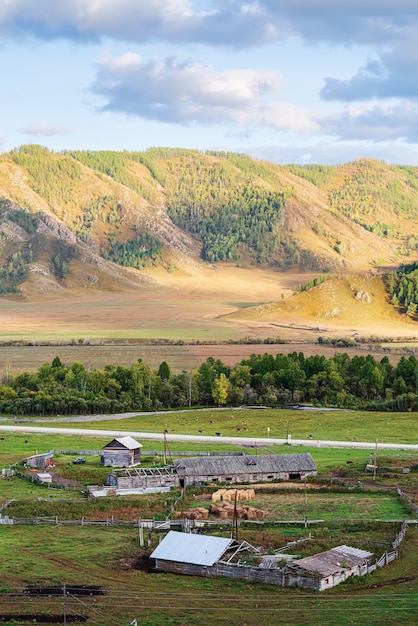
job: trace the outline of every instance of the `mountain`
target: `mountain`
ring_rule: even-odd
[[[0,156],[0,291],[18,298],[46,296],[67,290],[94,289],[119,291],[135,289],[151,281],[141,270],[152,265],[187,272],[198,266],[219,262],[250,267],[271,267],[279,270],[360,272],[378,268],[387,268],[418,260],[418,177],[416,168],[388,165],[382,162],[363,159],[339,166],[282,166],[252,159],[246,155],[154,147],[146,152],[74,151],[55,153],[36,145],[26,145]]]

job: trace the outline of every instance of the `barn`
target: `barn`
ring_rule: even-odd
[[[254,455],[186,458],[174,461],[174,468],[179,478],[180,487],[210,482],[237,483],[247,482],[254,483],[262,481],[283,480],[297,480],[316,474],[316,466],[311,455],[307,453],[296,454]]]
[[[49,452],[38,454],[33,455],[25,459],[25,464],[29,467],[39,469],[46,469],[54,464],[54,451],[49,451]]]
[[[142,445],[130,436],[124,436],[126,437],[116,438],[107,444],[102,449],[101,464],[105,466],[118,467],[129,467],[140,463],[140,450]]]

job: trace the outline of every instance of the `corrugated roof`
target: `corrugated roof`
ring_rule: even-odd
[[[26,460],[35,459],[39,459],[43,458],[47,459],[53,457],[54,455],[54,450],[43,453],[32,455],[26,458]]]
[[[301,559],[294,560],[293,564],[298,566],[310,572],[314,572],[324,577],[326,577],[344,570],[350,570],[357,566],[362,565],[372,557],[372,553],[362,550],[343,545],[321,553]]]
[[[133,437],[129,436],[126,436],[122,437],[113,439],[110,443],[104,446],[104,448],[111,448],[113,443],[117,442],[124,447],[130,450],[139,448],[143,447],[141,446],[143,445],[136,441]]]
[[[250,455],[238,456],[206,457],[188,458],[174,461],[174,465],[178,474],[185,475],[205,475],[236,474],[261,473],[265,474],[283,472],[308,472],[316,471],[316,466],[309,452],[301,454]]]
[[[151,555],[151,558],[194,564],[199,565],[211,566],[218,561],[230,545],[234,543],[233,539],[170,531]]]
[[[341,545],[336,547],[331,550],[337,552],[341,554],[345,557],[353,557],[363,559],[369,558],[373,553],[357,548],[345,545]]]

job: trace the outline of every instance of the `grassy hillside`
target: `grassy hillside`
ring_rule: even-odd
[[[309,320],[319,333],[326,333],[335,329],[344,329],[345,334],[351,333],[354,338],[359,334],[374,335],[380,337],[389,336],[396,337],[402,334],[413,336],[417,332],[415,316],[405,317],[405,308],[391,304],[384,277],[370,273],[343,275],[330,276],[311,287],[309,282],[290,297],[282,301],[246,308],[227,315],[228,319],[242,319],[274,324],[303,325]]]
[[[78,151],[53,153],[39,146],[29,145],[0,156],[0,286],[2,293],[23,293],[28,298],[40,293],[51,295],[67,289],[132,290],[145,282],[143,269],[151,267],[188,272],[207,263],[222,262],[249,267],[260,266],[284,270],[318,271],[331,270],[357,271],[379,266],[395,267],[402,262],[417,260],[418,243],[417,228],[418,178],[414,168],[389,166],[378,161],[362,160],[336,167],[312,166],[282,166],[254,160],[244,155],[175,149],[155,148],[144,152]]]

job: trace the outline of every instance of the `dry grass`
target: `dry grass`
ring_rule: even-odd
[[[10,299],[2,298],[0,308],[2,327],[0,339],[24,339],[116,338],[224,339],[241,337],[250,334],[256,336],[266,336],[274,330],[270,325],[249,322],[236,322],[220,317],[241,307],[277,300],[281,294],[290,295],[291,291],[303,278],[299,275],[281,275],[269,270],[262,271],[228,267],[196,267],[189,273],[154,270],[148,272],[150,282],[133,291],[115,292],[80,291],[67,295],[60,294],[53,298],[31,298],[31,302],[14,302]]]
[[[75,291],[46,300],[41,298],[23,302],[2,298],[0,302],[1,340],[49,341],[110,340],[149,340],[162,339],[178,341],[222,342],[247,338],[261,340],[267,337],[295,342],[315,342],[321,333],[326,337],[352,337],[355,331],[365,336],[408,338],[418,336],[418,324],[397,313],[387,302],[382,280],[372,275],[336,277],[304,293],[292,295],[294,288],[312,277],[306,274],[288,273],[224,266],[195,266],[185,272],[151,269],[141,274],[145,283],[134,290],[117,292]],[[234,349],[229,362],[235,362],[250,352],[246,349]],[[371,301],[366,304],[355,298],[357,292],[367,293]],[[194,349],[193,353],[199,360],[201,355]],[[221,352],[225,354],[230,350],[226,348]]]
[[[295,295],[283,301],[258,306],[229,315],[228,319],[250,320],[269,323],[317,326],[325,332],[342,336],[351,335],[356,332],[364,336],[393,337],[416,337],[418,330],[418,324],[397,311],[388,302],[388,298],[381,277],[371,274],[345,275],[336,276],[309,290]]]
[[[254,354],[288,354],[294,351],[301,352],[307,357],[318,353],[330,359],[336,352],[345,352],[351,357],[357,354],[367,354],[369,350],[365,347],[360,353],[360,348],[338,348],[310,343],[268,344],[261,343],[239,344],[181,345],[160,345],[131,342],[130,343],[95,345],[10,345],[0,346],[0,376],[7,372],[14,375],[23,371],[36,370],[45,363],[50,363],[57,355],[65,365],[69,365],[77,360],[92,369],[102,369],[105,365],[114,364],[129,367],[140,358],[153,369],[157,369],[162,362],[166,361],[174,373],[199,367],[209,357],[219,359],[228,366],[233,366]],[[395,364],[399,361],[403,349],[395,350],[392,346],[390,353],[379,350],[372,351],[377,361],[386,356]]]

